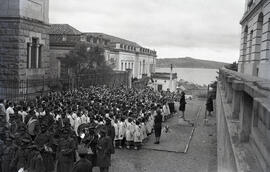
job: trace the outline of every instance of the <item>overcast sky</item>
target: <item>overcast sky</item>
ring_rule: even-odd
[[[68,23],[83,32],[100,32],[120,37],[136,42],[142,46],[157,50],[158,58],[165,58],[190,57],[202,59],[230,62],[237,61],[239,56],[240,32],[241,27],[239,23],[244,11],[244,0],[50,0],[50,23]]]

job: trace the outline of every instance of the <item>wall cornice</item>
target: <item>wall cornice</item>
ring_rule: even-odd
[[[251,9],[244,13],[244,15],[241,20],[240,23],[242,26],[256,11],[260,8],[261,8],[266,1],[267,0],[262,0],[256,4]]]
[[[7,20],[8,22],[8,20],[12,21],[16,20],[20,21],[18,20],[24,20],[25,21],[34,23],[39,24],[46,25],[44,26],[50,27],[50,24],[42,22],[42,21],[34,19],[23,17],[0,17],[0,20]]]

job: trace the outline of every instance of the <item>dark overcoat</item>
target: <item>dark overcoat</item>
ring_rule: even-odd
[[[57,167],[57,172],[71,172],[73,167],[73,165],[75,161],[74,157],[75,151],[75,143],[73,139],[71,138],[66,139],[62,138],[59,140],[58,147],[58,153],[57,158],[58,162]]]
[[[181,111],[185,111],[186,102],[185,97],[185,95],[182,95],[180,99],[180,103],[179,110]]]
[[[92,164],[89,160],[85,159],[81,159],[75,163],[73,168],[72,172],[92,172],[93,165]]]
[[[54,170],[55,162],[54,163],[55,155],[51,149],[51,152],[45,150],[45,145],[50,148],[52,149],[52,145],[53,141],[51,136],[49,132],[44,132],[46,133],[41,133],[38,135],[37,136],[35,140],[35,144],[39,147],[43,160],[45,167],[45,172],[50,172]]]
[[[112,149],[111,138],[108,136],[104,136],[106,137],[103,137],[98,140],[97,149],[97,166],[100,167],[109,167],[111,164],[111,155]]]
[[[2,160],[1,164],[2,172],[13,172],[17,171],[14,165],[13,167],[11,163],[15,155],[16,151],[16,147],[13,145],[9,145],[11,146],[4,146],[3,151],[1,157],[1,162]]]
[[[212,98],[208,98],[207,100],[206,107],[207,111],[212,112],[213,110],[213,102]]]

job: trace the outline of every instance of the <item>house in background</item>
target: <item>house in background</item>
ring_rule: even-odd
[[[116,71],[125,71],[130,68],[132,72],[132,77],[140,79],[144,76],[149,76],[155,71],[156,61],[156,51],[145,48],[134,42],[113,36],[101,33],[83,33],[79,31],[73,27],[67,24],[52,24],[49,31],[50,39],[50,53],[51,61],[50,59],[51,73],[51,77],[54,78],[60,77],[67,73],[67,69],[61,63],[61,59],[65,58],[66,54],[75,47],[75,45],[81,42],[84,42],[92,45],[96,45],[104,47],[104,51],[105,61]]]
[[[151,73],[155,72],[156,60],[157,55],[156,51],[143,47],[138,44],[134,42],[113,36],[102,33],[84,33],[88,36],[86,37],[91,36],[101,38],[105,40],[109,40],[109,42],[105,52],[105,59],[112,65],[114,70],[119,71],[126,71],[126,69],[131,69],[132,71],[133,78],[137,78],[139,79],[143,77],[144,76],[151,76]]]
[[[151,87],[154,88],[155,91],[164,91],[171,90],[169,91],[173,92],[177,91],[177,73],[152,73],[151,77],[152,79]]]
[[[64,75],[68,73],[67,69],[65,68],[61,62],[61,59],[65,58],[66,54],[68,54],[75,47],[78,42],[83,41],[82,33],[68,24],[52,24],[49,30],[50,50],[50,77],[53,78],[59,78]]]

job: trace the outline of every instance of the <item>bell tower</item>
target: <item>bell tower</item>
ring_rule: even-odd
[[[0,97],[7,98],[10,96],[3,97],[3,93],[12,92],[12,94],[20,94],[24,95],[25,92],[30,93],[34,93],[40,91],[40,87],[36,85],[28,89],[31,80],[36,80],[41,78],[45,79],[48,77],[49,57],[48,58],[49,50],[49,37],[48,33],[49,25],[49,0],[0,0]],[[46,86],[42,85],[42,89],[46,88]]]

